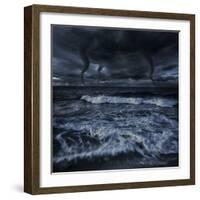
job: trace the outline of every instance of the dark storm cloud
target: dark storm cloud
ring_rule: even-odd
[[[112,29],[89,27],[73,27],[57,25],[54,25],[52,29],[52,63],[54,80],[54,84],[79,85],[105,85],[109,86],[116,85],[132,85],[146,83],[156,83],[159,81],[166,84],[169,82],[176,83],[178,75],[178,33],[172,32],[139,31],[138,30]]]

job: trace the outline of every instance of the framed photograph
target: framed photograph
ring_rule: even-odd
[[[195,183],[195,16],[190,14],[151,12],[71,7],[40,5],[33,5],[25,8],[24,73],[25,77],[24,90],[25,94],[24,143],[24,191],[33,194],[72,192],[118,189],[182,185],[190,185]]]

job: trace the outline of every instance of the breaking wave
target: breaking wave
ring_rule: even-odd
[[[83,159],[90,160],[96,157],[106,157],[108,158],[116,156],[122,153],[128,153],[132,152],[132,155],[138,155],[144,159],[150,159],[159,160],[160,154],[176,154],[178,150],[177,139],[172,131],[166,130],[159,133],[152,133],[142,134],[136,133],[132,130],[124,130],[122,133],[122,130],[111,127],[103,127],[92,131],[92,127],[87,127],[89,130],[85,129],[86,127],[80,128],[79,130],[75,129],[69,129],[66,133],[65,131],[57,135],[56,139],[59,143],[61,147],[62,151],[54,158],[54,162],[57,163],[64,161],[68,161],[68,164],[73,161],[77,162],[78,160]],[[68,128],[71,125],[67,124]]]
[[[114,93],[98,94],[90,93],[78,95],[78,97],[73,99],[69,98],[62,101],[57,99],[53,105],[53,172],[62,172],[92,170],[121,169],[128,169],[152,167],[161,167],[178,166],[179,148],[178,121],[178,103],[177,96],[142,95],[129,93],[122,94],[115,91]]]
[[[141,104],[153,104],[162,107],[172,107],[176,105],[177,105],[177,100],[167,97],[147,97],[143,98],[139,97],[128,97],[110,96],[106,96],[104,95],[94,96],[85,95],[81,97],[81,100],[83,100],[93,104],[114,103],[112,104],[132,104],[136,105]]]

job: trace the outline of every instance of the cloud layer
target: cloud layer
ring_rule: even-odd
[[[142,86],[154,84],[173,85],[177,84],[178,76],[178,33],[173,32],[149,31],[145,30],[117,29],[90,27],[80,27],[72,26],[54,25],[52,29],[52,55],[53,81],[53,85],[87,85],[92,86],[96,85],[105,86]]]

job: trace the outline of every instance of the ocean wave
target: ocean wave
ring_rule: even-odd
[[[168,130],[164,130],[160,133],[148,134],[149,135],[134,133],[133,134],[132,130],[124,130],[122,133],[120,129],[110,129],[110,127],[103,127],[98,129],[90,131],[85,129],[79,130],[75,130],[71,129],[66,132],[65,131],[57,135],[56,139],[61,146],[62,151],[58,155],[54,157],[54,162],[57,163],[64,161],[64,160],[69,162],[81,159],[91,159],[95,157],[111,157],[119,155],[117,154],[132,152],[133,157],[134,159],[134,154],[140,155],[142,158],[146,159],[150,158],[156,159],[160,157],[160,154],[170,154],[177,153],[178,149],[176,138],[174,138],[174,133]]]
[[[95,104],[111,103],[116,104],[132,104],[136,105],[143,104],[151,104],[156,105],[162,107],[172,107],[176,105],[177,105],[177,100],[167,97],[127,97],[111,96],[107,96],[103,95],[93,96],[85,95],[81,97],[81,100],[83,100],[90,103]]]
[[[178,154],[177,126],[177,121],[169,118],[167,116],[155,113],[151,113],[150,117],[140,116],[133,116],[127,120],[122,119],[116,123],[108,123],[103,119],[97,121],[92,119],[85,121],[74,121],[74,118],[67,122],[62,124],[55,124],[56,127],[60,129],[60,133],[54,138],[60,144],[60,152],[53,158],[55,164],[66,160],[68,163],[83,159],[89,160],[95,157],[112,157],[124,153],[126,154],[131,152],[132,155],[140,155],[144,159],[155,159],[159,158],[161,154]],[[161,130],[160,128],[160,124],[165,124]],[[148,126],[148,130],[144,128]]]
[[[177,107],[173,107],[176,101],[172,99],[163,97],[146,97],[142,98],[136,97],[127,97],[129,98],[114,96],[99,96],[82,96],[82,100],[78,100],[70,102],[58,102],[54,105],[53,134],[53,139],[54,143],[53,150],[53,162],[55,171],[74,171],[82,170],[97,169],[106,167],[107,169],[124,168],[150,167],[153,166],[177,166],[173,162],[178,160],[178,118]],[[119,102],[123,102],[119,104],[111,102]],[[85,103],[87,98],[87,102],[92,101],[91,103]],[[165,105],[160,107],[161,102]],[[128,104],[127,102],[132,102],[132,105]],[[99,101],[98,105],[94,104]],[[108,103],[104,102],[111,101]]]

